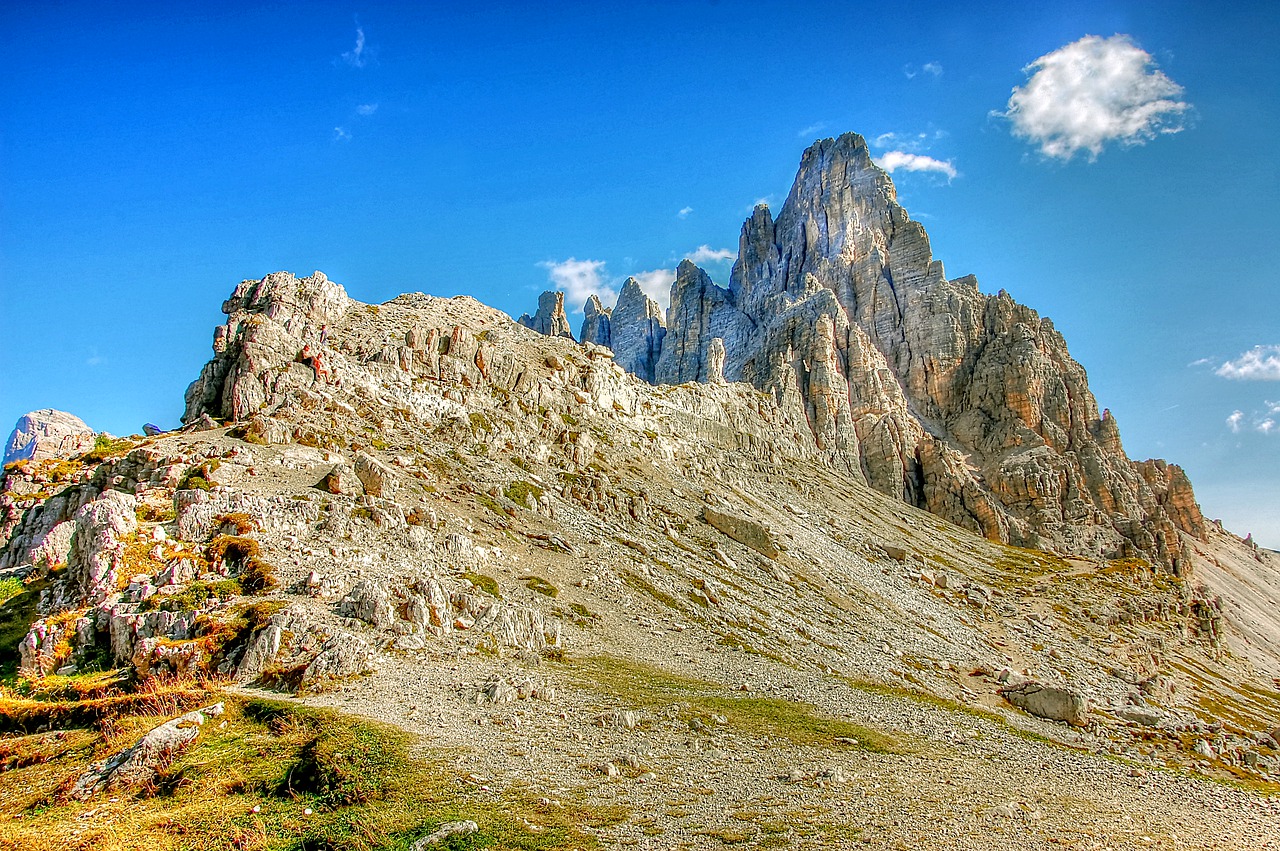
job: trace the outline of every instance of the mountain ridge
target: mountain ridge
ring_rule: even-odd
[[[795,181],[775,220],[767,205],[758,205],[744,224],[727,288],[718,286],[690,260],[679,264],[665,321],[654,304],[610,313],[608,333],[623,340],[624,366],[654,384],[741,379],[804,408],[817,446],[834,462],[858,472],[874,487],[999,541],[1096,557],[1143,556],[1177,573],[1189,558],[1178,531],[1203,539],[1204,521],[1182,469],[1162,461],[1133,462],[1125,455],[1114,416],[1097,406],[1085,373],[1050,320],[1000,294],[982,295],[973,274],[947,280],[942,262],[932,257],[927,232],[900,207],[891,177],[875,165],[863,137],[850,133],[819,141],[804,151]],[[663,333],[636,329],[634,316],[651,325],[656,313]],[[637,337],[650,341],[640,357],[632,353]],[[596,327],[592,340],[604,343],[603,328]]]

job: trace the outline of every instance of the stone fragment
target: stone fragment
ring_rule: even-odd
[[[399,488],[399,479],[393,468],[365,452],[359,452],[356,456],[354,463],[354,471],[362,484],[367,494],[388,499],[393,499]]]
[[[476,833],[480,828],[475,821],[465,820],[443,823],[432,833],[415,841],[411,847],[411,851],[425,851],[429,848],[440,846],[453,837],[463,837]]]
[[[364,485],[352,466],[345,462],[340,462],[333,467],[317,485],[321,489],[329,493],[359,496],[364,494]]]
[[[704,520],[729,537],[755,550],[768,558],[776,558],[780,551],[771,534],[763,525],[749,519],[723,512],[708,506],[703,509]]]
[[[1088,721],[1088,708],[1086,699],[1077,692],[1066,689],[1033,682],[1025,682],[1004,688],[1000,691],[1011,704],[1031,714],[1050,720],[1068,723],[1073,726],[1082,726]]]
[[[212,718],[223,714],[224,708],[222,702],[192,711],[153,728],[135,745],[108,759],[90,766],[76,781],[68,797],[83,801],[104,790],[122,788],[135,788],[152,779],[159,768],[168,764],[197,738],[202,725]]]

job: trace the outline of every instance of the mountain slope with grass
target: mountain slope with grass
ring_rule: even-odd
[[[570,848],[615,847],[1259,848],[1280,843],[1280,699],[1269,606],[1276,558],[1214,527],[1201,539],[1179,530],[1180,571],[1143,557],[1096,558],[1000,543],[883,492],[817,443],[803,398],[727,381],[654,386],[618,366],[610,348],[539,333],[471,299],[408,294],[378,306],[359,303],[323,275],[274,274],[236,286],[214,337],[214,356],[188,391],[184,430],[106,441],[80,455],[19,461],[4,468],[0,622],[0,848]]]

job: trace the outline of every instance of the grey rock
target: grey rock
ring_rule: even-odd
[[[354,463],[354,471],[368,494],[389,499],[393,499],[399,488],[399,479],[394,469],[366,452],[359,452],[356,456]]]
[[[101,791],[120,788],[135,788],[153,778],[159,768],[169,763],[198,737],[201,726],[211,718],[223,715],[224,707],[221,702],[213,705],[192,711],[153,728],[137,744],[106,760],[92,765],[78,777],[68,796],[75,800],[86,800]]]
[[[5,446],[3,464],[24,460],[40,461],[49,458],[66,458],[93,448],[97,433],[79,418],[69,413],[52,409],[42,409],[28,413],[19,418]]]
[[[769,558],[776,558],[780,551],[770,532],[762,525],[746,518],[720,511],[710,507],[705,507],[703,512],[705,521],[731,538],[753,549]]]
[[[430,834],[415,841],[411,847],[411,851],[420,851],[440,845],[450,838],[456,836],[466,836],[476,833],[479,829],[478,824],[470,819],[461,821],[447,822],[443,824]]]
[[[546,291],[540,295],[535,315],[524,314],[517,321],[522,325],[547,336],[565,337],[572,340],[573,337],[564,307],[564,292]]]
[[[605,308],[598,297],[593,294],[588,299],[583,308],[584,318],[580,331],[579,338],[580,342],[603,346],[611,348],[611,309]]]
[[[624,369],[652,384],[655,379],[655,369],[663,348],[666,332],[662,310],[658,303],[646,295],[634,278],[628,278],[623,287],[610,317],[611,341],[615,362]]]
[[[1087,702],[1083,696],[1076,692],[1066,689],[1033,682],[1025,682],[1005,688],[1000,691],[1011,704],[1031,714],[1050,720],[1068,723],[1073,726],[1082,726],[1088,721],[1088,711]]]

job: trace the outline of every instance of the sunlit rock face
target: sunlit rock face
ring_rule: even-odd
[[[1178,529],[1202,538],[1205,527],[1182,471],[1155,461],[1137,465],[1124,454],[1115,418],[1098,408],[1082,369],[1051,322],[1004,294],[984,295],[972,275],[948,280],[941,262],[933,258],[927,233],[899,204],[890,176],[874,164],[862,136],[848,134],[816,143],[804,152],[794,185],[776,217],[760,204],[742,226],[737,259],[726,287],[689,261],[680,264],[665,322],[631,281],[609,318],[612,344],[622,367],[655,383],[746,381],[804,409],[816,447],[831,463],[860,473],[872,486],[996,540],[1096,556],[1142,556],[1176,571],[1184,555]]]

